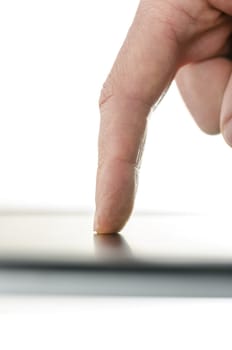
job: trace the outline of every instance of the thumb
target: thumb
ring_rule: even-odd
[[[102,91],[100,101],[101,122],[99,136],[99,161],[96,188],[96,208],[94,229],[99,233],[107,233],[118,232],[124,226],[132,211],[137,186],[138,170],[145,137],[147,118],[153,106],[174,77],[178,66],[178,47],[173,30],[166,19],[173,15],[168,6],[158,6],[162,1],[141,1],[132,25]]]

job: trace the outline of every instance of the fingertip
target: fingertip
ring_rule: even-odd
[[[125,225],[127,220],[124,218],[120,218],[112,216],[114,215],[108,216],[107,216],[102,213],[98,211],[95,213],[94,222],[94,230],[96,234],[106,234],[104,235],[111,234],[117,234],[122,230]]]

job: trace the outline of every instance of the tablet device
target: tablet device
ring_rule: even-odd
[[[5,212],[1,211],[0,216],[0,294],[28,294],[122,296],[195,297],[232,297],[232,239],[229,218],[220,216],[179,213],[135,213],[126,227],[120,234],[104,235],[95,235],[92,229],[93,214],[81,212],[32,212]]]

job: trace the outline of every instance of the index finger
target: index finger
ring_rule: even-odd
[[[144,142],[147,119],[151,109],[174,77],[177,69],[178,57],[177,43],[170,27],[165,19],[169,17],[163,13],[162,6],[154,8],[150,4],[156,1],[141,1],[131,28],[102,90],[100,102],[101,119],[99,137],[99,159],[96,188],[96,209],[94,229],[99,233],[107,233],[118,232],[124,226],[132,211],[137,187],[139,165]],[[157,1],[156,5],[161,2]]]

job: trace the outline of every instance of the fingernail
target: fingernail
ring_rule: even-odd
[[[230,119],[225,125],[223,129],[223,135],[227,143],[231,146],[232,146],[232,119]]]

